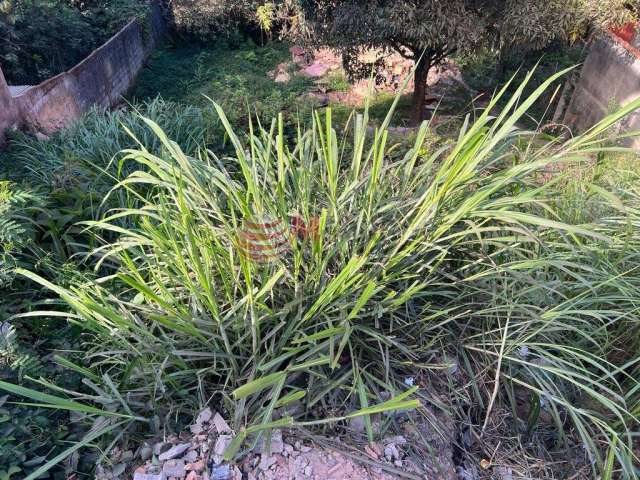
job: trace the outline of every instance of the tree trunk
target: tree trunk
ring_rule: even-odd
[[[497,83],[501,83],[505,80],[506,66],[506,60],[504,54],[504,50],[500,49],[497,56],[494,74],[496,84]]]
[[[413,121],[418,124],[427,117],[425,109],[426,103],[425,101],[426,97],[427,79],[430,68],[431,68],[430,59],[427,55],[423,55],[416,67],[414,77],[413,110]]]

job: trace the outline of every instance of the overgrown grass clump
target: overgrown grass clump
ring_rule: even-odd
[[[46,141],[34,141],[32,136],[18,132],[14,135],[8,149],[0,157],[0,171],[5,177],[27,182],[39,186],[66,187],[88,177],[99,177],[122,150],[137,145],[132,134],[154,152],[161,143],[140,118],[148,118],[162,125],[170,136],[180,143],[187,152],[193,153],[203,146],[220,145],[224,143],[224,130],[213,109],[191,106],[156,98],[123,109],[112,111],[96,108],[92,109],[70,127],[56,132]],[[86,190],[97,188],[110,183],[101,181]]]
[[[214,105],[232,148],[228,155],[202,148],[185,150],[153,121],[144,120],[156,139],[141,139],[104,173],[117,183],[104,198],[102,218],[82,223],[96,244],[85,256],[97,276],[59,285],[22,268],[17,273],[53,291],[61,301],[27,317],[64,317],[83,331],[84,360],[60,359],[62,366],[84,377],[92,393],[57,390],[55,397],[3,382],[0,387],[52,407],[77,411],[93,429],[74,449],[103,435],[142,428],[148,431],[162,418],[192,411],[203,400],[222,405],[240,433],[225,455],[233,459],[274,426],[310,427],[364,415],[367,434],[373,439],[372,416],[385,411],[421,408],[421,404],[439,404],[436,392],[407,387],[403,379],[431,372],[436,358],[458,358],[466,379],[458,391],[481,432],[497,406],[514,406],[516,393],[525,392],[531,402],[527,420],[513,425],[516,435],[526,435],[536,428],[541,409],[547,409],[555,423],[556,448],[584,444],[595,471],[635,477],[632,434],[637,431],[639,410],[638,355],[640,220],[637,191],[608,192],[595,184],[587,190],[576,189],[570,177],[573,168],[583,168],[594,155],[626,150],[602,144],[602,134],[639,104],[629,105],[580,137],[556,141],[514,126],[558,75],[524,98],[525,80],[497,118],[490,114],[508,86],[472,121],[468,116],[453,143],[424,150],[430,126],[422,123],[412,146],[390,145],[388,129],[392,111],[379,127],[369,128],[368,110],[352,116],[343,135],[334,128],[331,110],[315,113],[308,129],[299,126],[293,137],[287,135],[282,115],[269,125],[251,124],[243,136],[231,125],[219,104]],[[266,217],[286,227],[287,248],[271,262],[257,262],[243,253],[243,220]],[[602,209],[598,217],[568,215],[565,205],[585,199]],[[295,402],[303,406],[295,414],[285,408]]]

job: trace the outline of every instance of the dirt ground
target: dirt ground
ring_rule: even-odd
[[[205,408],[188,431],[151,444],[145,444],[135,452],[113,451],[108,461],[98,468],[96,480],[111,480],[130,477],[136,480],[269,480],[302,479],[325,480],[388,480],[400,478],[417,479],[436,478],[446,480],[458,478],[453,460],[450,425],[441,424],[436,428],[427,422],[417,423],[407,416],[402,425],[402,434],[389,435],[374,443],[358,442],[354,439],[362,435],[363,423],[355,421],[348,426],[354,434],[343,438],[326,438],[301,430],[285,431],[273,430],[268,448],[263,437],[239,463],[228,463],[223,460],[223,453],[236,434],[218,412]],[[123,459],[139,458],[137,463],[123,465]]]
[[[333,90],[330,81],[331,77],[337,75],[344,77],[346,75],[340,56],[333,51],[326,48],[310,51],[295,46],[290,49],[292,57],[291,61],[279,64],[273,71],[268,72],[268,76],[278,83],[288,83],[295,74],[314,79],[314,87],[305,96],[319,107],[338,103],[352,107],[361,106],[365,98],[369,97],[373,86],[374,93],[387,93],[394,94],[402,90],[404,79],[409,79],[403,92],[409,93],[413,91],[412,71],[414,63],[396,53],[383,55],[377,51],[364,52],[361,56],[361,61],[377,65],[371,77],[351,82],[342,90]],[[463,97],[471,99],[475,92],[465,83],[459,68],[453,61],[447,61],[430,70],[427,81],[429,89],[426,108],[428,113],[440,108],[454,97],[460,97],[461,91],[465,91]]]

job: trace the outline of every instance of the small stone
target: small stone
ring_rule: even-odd
[[[125,472],[127,465],[126,463],[120,463],[115,465],[114,465],[112,469],[112,476],[116,478],[118,478]]]
[[[153,454],[157,456],[167,449],[168,446],[169,445],[163,442],[159,442],[153,445]]]
[[[303,445],[301,445],[299,449],[301,452],[306,453],[310,452],[312,449],[313,448]]]
[[[184,478],[186,474],[185,465],[182,460],[168,460],[163,466],[163,472],[166,476],[173,477]]]
[[[159,455],[159,459],[161,462],[179,457],[181,455],[190,448],[191,445],[188,442],[183,444],[176,445],[171,448],[165,452]]]
[[[272,456],[270,456],[262,455],[260,461],[259,468],[264,471],[268,470],[269,468],[277,462],[276,458]]]
[[[139,473],[135,472],[134,475],[133,480],[166,480],[166,476],[162,473],[158,474],[151,474]]]
[[[275,76],[274,81],[277,83],[285,83],[289,82],[291,77],[290,76],[288,72],[284,71],[280,72],[277,72],[279,73]]]
[[[187,452],[187,453],[184,457],[185,462],[190,463],[196,462],[198,458],[198,454],[195,450],[191,450]]]
[[[214,448],[214,454],[216,455],[223,456],[226,449],[231,442],[233,438],[229,435],[220,435],[216,440]]]
[[[197,435],[201,433],[204,429],[203,425],[200,423],[196,423],[190,426],[190,430],[193,435]]]
[[[211,480],[229,480],[231,475],[230,465],[226,464],[221,465],[211,469],[210,476]]]
[[[222,417],[219,413],[216,413],[213,418],[213,423],[216,430],[218,434],[223,434],[232,433],[232,431],[228,424]]]
[[[191,463],[187,463],[185,466],[185,470],[190,471],[195,471],[199,473],[203,471],[205,467],[204,461],[200,460],[199,461]]]
[[[271,441],[269,450],[271,454],[279,454],[283,453],[284,449],[284,444],[282,436],[282,432],[279,430],[274,430],[271,434]],[[256,449],[256,453],[262,453],[266,452],[266,435],[264,435],[261,440]]]
[[[303,74],[304,74],[310,77],[321,77],[329,70],[328,66],[322,63],[318,62],[314,62],[314,63],[302,70]]]
[[[153,455],[153,451],[151,447],[147,445],[146,445],[141,448],[140,453],[140,457],[142,461],[146,461],[150,459]]]
[[[199,476],[197,475],[195,471],[190,471],[187,475],[185,479],[186,480],[199,480]]]
[[[309,465],[304,468],[304,472],[305,476],[310,477],[313,473],[313,468]]]
[[[212,410],[208,407],[201,411],[196,419],[195,423],[198,424],[208,423],[211,419],[213,415]]]
[[[399,459],[400,455],[395,444],[390,444],[386,446],[384,450],[384,454],[387,459],[388,460],[392,460]]]
[[[353,418],[349,420],[349,426],[351,430],[355,432],[360,433],[364,432],[365,428],[365,420],[363,416],[359,416]]]
[[[405,437],[401,435],[398,435],[387,440],[386,443],[388,444],[392,443],[396,445],[404,445],[408,442],[407,441]]]

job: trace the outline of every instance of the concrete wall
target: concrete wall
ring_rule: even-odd
[[[5,138],[4,132],[9,129],[19,126],[21,119],[21,115],[18,107],[14,102],[1,70],[0,71],[0,147],[4,144]]]
[[[563,123],[569,127],[574,134],[583,132],[617,108],[624,105],[640,96],[640,52],[632,44],[615,35],[595,41],[585,62],[571,99],[564,115]],[[619,131],[624,131],[640,129],[640,111],[636,111],[623,120],[617,127]],[[640,150],[640,139],[629,142],[630,146]]]
[[[166,34],[167,29],[159,3],[153,3],[151,9],[147,24],[142,26],[136,19],[131,21],[108,41],[93,52],[80,63],[67,72],[62,73],[26,90],[13,98],[12,104],[18,109],[21,123],[29,129],[49,134],[72,123],[93,106],[108,108],[120,102],[121,98],[131,87],[144,62],[159,40]],[[0,112],[11,103],[0,96]],[[0,113],[0,130],[2,127],[2,113]]]

